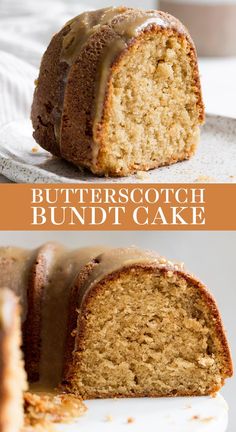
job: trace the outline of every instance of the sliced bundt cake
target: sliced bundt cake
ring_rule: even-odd
[[[15,295],[8,289],[4,288],[0,288],[0,432],[19,432],[24,424],[23,395],[23,391],[27,389],[26,380],[26,376],[23,365],[22,354],[20,348],[21,342],[20,323],[19,306]]]
[[[232,375],[232,365],[228,346],[218,309],[214,300],[203,284],[191,275],[185,272],[181,266],[175,265],[156,255],[132,248],[110,251],[101,255],[84,267],[75,283],[70,304],[68,336],[75,339],[73,355],[69,343],[66,357],[65,378],[64,384],[66,389],[87,399],[92,398],[163,396],[210,395],[220,389],[225,379]]]
[[[166,13],[153,10],[148,11],[123,7],[115,7],[84,13],[68,22],[59,33],[54,36],[43,57],[36,86],[32,108],[32,119],[35,139],[44,148],[56,156],[60,156],[79,167],[85,167],[99,175],[126,176],[139,170],[147,170],[186,159],[194,154],[199,137],[199,125],[203,123],[204,113],[196,54],[194,45],[186,29],[178,20]]]

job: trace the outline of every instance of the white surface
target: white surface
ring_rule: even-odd
[[[236,119],[229,119],[221,117],[208,116],[206,123],[202,129],[201,142],[198,147],[196,155],[189,160],[174,165],[153,170],[140,176],[123,177],[119,179],[109,178],[102,178],[96,177],[88,173],[84,173],[70,164],[53,156],[36,145],[37,152],[33,154],[32,149],[36,146],[32,136],[32,130],[30,121],[11,122],[0,129],[0,172],[11,180],[16,182],[39,183],[63,183],[104,182],[109,183],[113,182],[126,183],[148,182],[159,183],[172,183],[211,182],[236,183]]]
[[[0,93],[1,97],[0,112],[0,126],[10,121],[29,117],[31,103],[33,91],[33,80],[37,78],[40,59],[52,35],[56,31],[70,18],[86,9],[120,4],[119,0],[112,1],[108,0],[86,0],[82,2],[75,0],[42,0],[38,2],[30,0],[1,0],[0,5]],[[203,94],[207,112],[236,118],[236,106],[235,102],[236,86],[236,58],[229,59],[200,59],[200,69],[202,78]],[[155,0],[143,1],[126,0],[127,6],[146,7],[157,7]]]
[[[129,430],[131,432],[143,432],[146,430],[153,432],[225,432],[227,427],[228,419],[228,408],[223,398],[219,395],[215,398],[208,397],[196,398],[173,398],[145,399],[101,400],[87,401],[88,412],[74,424],[70,425],[58,425],[56,430],[66,432],[73,432],[78,429],[81,432],[108,432],[112,430],[114,432],[120,432]],[[127,423],[127,419],[130,417],[134,419],[134,423]],[[112,416],[111,422],[106,420],[107,416]],[[193,419],[194,415],[198,418]]]

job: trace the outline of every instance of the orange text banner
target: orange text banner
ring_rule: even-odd
[[[5,184],[0,187],[1,210],[0,215],[0,230],[177,230],[236,230],[236,185],[232,184],[160,184],[146,184],[128,184],[116,185],[98,184],[94,186],[90,184],[79,185],[75,184],[63,185],[17,184],[19,185]]]

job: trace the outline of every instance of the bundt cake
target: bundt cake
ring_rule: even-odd
[[[137,249],[133,247],[124,249],[86,248],[69,251],[59,244],[49,243],[32,252],[15,248],[1,248],[0,253],[0,279],[3,286],[11,274],[14,282],[10,287],[20,296],[22,307],[23,348],[29,380],[34,390],[49,391],[59,386],[61,390],[84,398],[197,395],[212,394],[221,388],[226,378],[232,376],[232,364],[229,349],[216,303],[203,284],[177,264],[172,263],[154,253]]]
[[[23,395],[23,391],[26,390],[26,375],[23,366],[22,354],[20,349],[21,341],[20,320],[18,300],[17,299],[13,292],[5,288],[1,288],[0,291],[0,432],[19,432],[24,424]]]
[[[87,168],[97,175],[125,176],[140,170],[147,170],[190,158],[194,153],[199,137],[199,126],[204,120],[204,112],[195,47],[186,29],[177,19],[166,13],[153,10],[145,10],[122,7],[112,7],[81,14],[70,21],[53,37],[42,59],[39,75],[36,84],[31,114],[34,131],[33,136],[40,146],[57,156],[61,157],[79,167]]]

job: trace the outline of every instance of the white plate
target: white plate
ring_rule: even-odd
[[[145,398],[136,399],[96,400],[85,402],[88,408],[88,410],[85,415],[78,419],[76,423],[69,425],[57,425],[55,430],[66,432],[125,432],[226,432],[228,421],[228,407],[222,396],[218,395],[214,398],[209,397],[175,398],[155,398],[151,399]],[[128,424],[128,418],[132,418],[133,422]]]
[[[179,163],[174,165],[153,170],[146,174],[139,176],[135,175],[118,179],[108,178],[100,178],[87,173],[82,172],[68,163],[60,159],[53,157],[47,152],[37,146],[32,136],[32,128],[29,120],[17,122],[12,122],[2,127],[0,131],[0,173],[15,182],[32,183],[81,183],[86,182],[99,183],[135,183],[139,182],[158,183],[188,183],[199,182],[204,183],[209,182],[236,183],[236,119],[232,119],[218,116],[208,115],[206,122],[202,129],[201,141],[196,154],[191,160]],[[35,146],[39,150],[33,154],[32,150]]]

